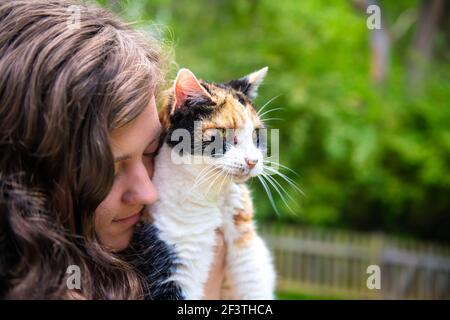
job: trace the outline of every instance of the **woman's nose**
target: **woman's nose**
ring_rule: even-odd
[[[158,193],[148,174],[148,172],[144,166],[134,176],[134,177],[130,182],[130,187],[129,191],[125,193],[123,201],[128,204],[138,205],[142,205],[151,204],[157,201],[159,197]]]

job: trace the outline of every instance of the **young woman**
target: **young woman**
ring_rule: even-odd
[[[0,0],[0,298],[56,299],[60,298],[101,299],[138,299],[143,297],[145,287],[138,272],[119,255],[129,245],[135,226],[143,216],[143,207],[158,200],[158,195],[151,181],[153,166],[152,157],[158,147],[159,123],[155,103],[155,97],[163,80],[162,63],[162,52],[157,41],[141,35],[108,12],[98,8],[62,0],[28,0],[6,1]],[[205,298],[218,298],[223,272],[224,249],[223,238],[219,236],[216,258],[205,292]],[[81,271],[81,290],[72,290],[67,287],[68,266],[77,265]],[[79,12],[78,21],[74,19],[73,12]]]

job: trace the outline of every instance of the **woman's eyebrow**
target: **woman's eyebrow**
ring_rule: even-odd
[[[158,128],[157,133],[153,135],[153,137],[149,143],[148,142],[147,147],[153,146],[155,143],[156,141],[156,148],[158,148],[160,137],[162,130],[162,128]],[[119,162],[131,159],[133,157],[132,154],[124,154],[126,155],[122,155],[115,157],[114,158],[114,162]]]
[[[114,158],[114,162],[119,162],[131,159],[133,156],[130,154],[124,154],[126,155],[121,155]],[[152,140],[147,146],[147,148],[151,146],[152,146],[155,141],[159,140],[159,137],[157,137],[153,139]]]

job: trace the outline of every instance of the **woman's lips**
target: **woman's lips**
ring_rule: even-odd
[[[132,225],[136,223],[141,219],[142,215],[142,210],[137,213],[131,216],[125,218],[119,219],[114,219],[113,222],[115,223],[124,224],[128,224]]]

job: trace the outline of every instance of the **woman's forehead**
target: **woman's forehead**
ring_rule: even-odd
[[[115,130],[111,134],[111,143],[114,156],[119,157],[126,155],[133,155],[142,153],[143,149],[147,148],[147,146],[153,142],[158,143],[158,139],[161,129],[161,125],[159,121],[158,115],[154,98],[152,98],[149,104],[138,117],[123,127]]]

